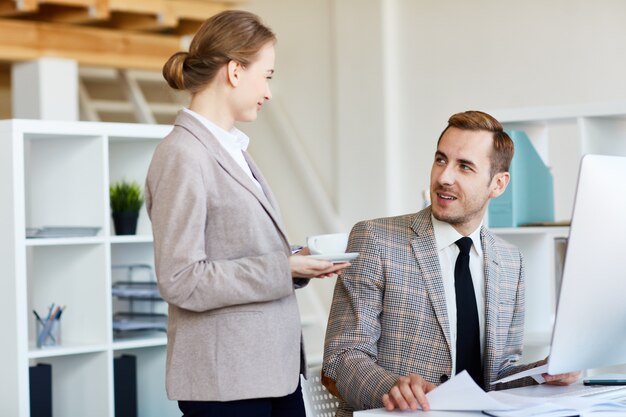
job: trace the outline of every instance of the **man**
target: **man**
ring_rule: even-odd
[[[353,410],[384,407],[390,409],[429,409],[425,394],[464,369],[487,391],[494,388],[490,383],[511,374],[543,364],[546,360],[527,365],[517,365],[522,349],[524,318],[524,268],[520,252],[488,231],[481,225],[489,200],[503,194],[510,180],[509,167],[514,151],[513,143],[498,121],[486,113],[469,111],[453,115],[439,138],[431,173],[430,195],[433,205],[415,214],[359,222],[352,230],[347,251],[361,254],[337,281],[327,330],[324,356],[323,381],[329,390],[342,399],[337,417],[351,416]],[[578,379],[578,373],[552,376],[544,375],[546,383],[569,384]],[[496,388],[507,388],[535,383],[531,377],[500,385]]]

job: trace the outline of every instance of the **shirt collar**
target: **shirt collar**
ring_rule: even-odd
[[[438,220],[431,214],[431,218],[436,242],[438,251],[440,251],[452,245],[454,245],[457,240],[463,237],[453,226],[448,223]],[[480,231],[482,226],[482,222],[468,237],[472,238],[474,248],[478,255],[482,255],[482,247],[480,237]]]
[[[234,127],[228,132],[202,115],[187,108],[182,109],[198,120],[211,132],[226,149],[235,150],[246,151],[249,145],[249,137],[244,133],[235,127]]]

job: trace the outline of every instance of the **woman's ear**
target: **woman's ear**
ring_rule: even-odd
[[[492,180],[490,198],[495,198],[501,195],[505,191],[508,184],[510,180],[510,176],[509,172],[502,172],[496,174]]]
[[[228,62],[227,67],[227,78],[228,82],[234,87],[237,87],[239,82],[239,74],[242,68],[240,64],[239,63],[232,60]]]

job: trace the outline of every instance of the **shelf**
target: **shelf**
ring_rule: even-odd
[[[560,226],[558,227],[515,227],[507,228],[490,228],[489,230],[493,233],[497,235],[551,235],[555,237],[567,237],[569,234],[569,227],[564,227]]]
[[[115,340],[112,345],[114,350],[133,349],[149,347],[164,346],[167,344],[167,337],[161,332],[160,335],[152,337],[145,337],[127,338]]]
[[[626,101],[611,103],[598,103],[495,110],[488,112],[501,122],[506,130],[517,130],[525,132],[544,163],[548,167],[553,179],[554,220],[571,219],[574,206],[581,158],[587,154],[626,156]],[[552,325],[556,312],[566,254],[566,243],[561,238],[569,237],[570,227],[521,227],[513,228],[491,229],[492,233],[499,235],[519,248],[523,256],[526,282],[526,301],[524,350],[524,362],[544,358],[551,343]],[[529,198],[535,198],[532,188],[535,184],[530,184]],[[602,216],[602,211],[598,210],[597,216]]]
[[[168,401],[164,388],[165,360],[167,339],[165,333],[144,331],[127,335],[117,340],[113,340],[112,318],[117,312],[128,310],[130,302],[112,297],[111,288],[117,282],[128,280],[128,275],[112,266],[123,264],[140,264],[150,266],[133,278],[154,281],[154,253],[150,222],[144,207],[140,213],[137,236],[118,236],[114,234],[109,205],[109,184],[122,179],[144,183],[151,157],[160,140],[171,130],[170,126],[111,123],[72,122],[29,120],[0,121],[0,165],[6,175],[0,175],[0,187],[6,195],[0,202],[4,232],[0,237],[0,249],[5,256],[0,264],[2,275],[0,297],[7,341],[0,349],[0,368],[13,375],[8,388],[0,391],[0,413],[20,417],[28,417],[29,389],[28,368],[39,363],[50,364],[52,370],[54,415],[69,417],[85,416],[110,417],[115,416],[113,391],[113,356],[130,350],[138,359],[138,379],[141,392],[138,409],[139,416],[158,415],[164,417],[179,415],[175,402]],[[39,332],[33,310],[46,317],[52,303],[68,308],[59,321],[61,336],[59,346],[36,348],[36,340]],[[145,302],[133,301],[133,311],[167,314],[167,305],[150,308]]]
[[[126,243],[152,243],[153,239],[152,235],[130,235],[126,236],[121,235],[117,236],[111,236],[109,241],[113,244]]]
[[[24,159],[25,224],[29,227],[43,225],[54,226],[86,225],[103,228],[105,216],[105,195],[102,191],[104,186],[104,138],[97,134],[68,134],[52,132],[48,134],[40,133],[26,133],[23,139]]]
[[[104,346],[104,351],[72,355],[42,357],[34,362],[50,364],[52,373],[52,393],[53,415],[71,417],[75,416],[108,417],[113,417],[113,405],[110,394],[110,371],[111,367],[110,354]]]
[[[93,237],[85,237],[63,238],[27,238],[25,242],[25,246],[48,246],[71,245],[86,245],[101,244],[105,242],[104,237],[100,236],[95,236]]]
[[[520,122],[545,123],[549,121],[573,119],[584,117],[623,118],[626,113],[626,103],[620,102],[618,103],[601,103],[582,105],[556,106],[536,107],[527,108],[505,109],[489,112],[502,123]]]
[[[77,344],[75,345],[65,345],[54,347],[50,347],[39,349],[33,345],[29,346],[28,359],[46,358],[57,357],[75,355],[93,353],[104,352],[108,349],[106,345],[85,345]]]

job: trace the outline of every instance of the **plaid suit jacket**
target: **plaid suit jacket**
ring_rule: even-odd
[[[449,326],[441,271],[431,219],[431,209],[427,208],[415,214],[365,221],[355,225],[350,235],[348,251],[361,253],[337,280],[327,329],[324,353],[323,380],[328,389],[342,400],[337,416],[351,416],[353,410],[382,407],[382,395],[387,393],[400,376],[414,373],[437,385],[450,377],[452,366]],[[517,249],[493,235],[484,226],[481,230],[486,292],[485,348],[483,358],[485,389],[492,389],[490,382],[536,365],[516,365],[522,351],[524,320],[524,274],[522,256]],[[506,384],[506,388],[535,383],[530,377]]]

